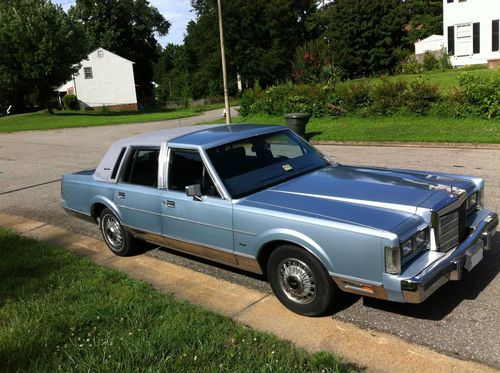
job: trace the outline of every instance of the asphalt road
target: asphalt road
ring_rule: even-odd
[[[461,281],[446,284],[422,305],[405,305],[346,295],[332,317],[352,322],[363,327],[385,331],[417,343],[426,345],[446,354],[464,359],[473,359],[500,369],[500,275],[500,233],[494,239],[494,249],[485,255],[485,259]],[[115,140],[143,132],[204,122],[219,118],[221,111],[216,109],[200,117],[160,122],[114,126],[78,128],[36,132],[28,132],[0,135],[0,212],[41,220],[75,232],[98,238],[100,234],[95,226],[66,215],[60,207],[60,178],[62,174],[95,167],[111,143]],[[500,150],[353,146],[320,146],[321,150],[340,163],[346,163],[439,171],[484,176],[486,183],[486,204],[500,212]],[[176,254],[164,249],[155,249],[148,253],[211,275],[218,276],[251,287],[270,292],[268,284],[258,277],[250,276],[219,265]]]

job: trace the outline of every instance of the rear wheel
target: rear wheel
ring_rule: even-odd
[[[339,290],[320,261],[315,257],[304,250],[298,247],[290,245],[284,245],[276,248],[272,253],[269,259],[267,267],[268,278],[273,291],[279,300],[288,308],[296,313],[308,316],[319,316],[329,312],[338,296]]]
[[[110,209],[106,208],[101,213],[99,222],[103,237],[107,245],[114,254],[121,256],[130,256],[137,252],[137,240],[129,233],[128,233],[114,213]]]

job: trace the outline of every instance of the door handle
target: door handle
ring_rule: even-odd
[[[175,203],[174,201],[166,200],[162,200],[162,202],[166,207],[171,208],[175,208]]]
[[[118,198],[121,199],[125,199],[125,193],[123,192],[118,192]]]

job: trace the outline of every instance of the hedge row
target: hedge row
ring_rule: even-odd
[[[420,77],[410,81],[395,80],[384,78],[369,81],[365,80],[344,82],[333,85],[309,84],[295,84],[289,83],[271,87],[264,91],[256,89],[247,91],[242,95],[240,113],[245,116],[249,114],[264,113],[275,115],[283,115],[289,112],[310,112],[314,117],[337,116],[347,114],[372,115],[392,115],[398,113],[408,113],[420,115],[431,114],[460,117],[469,116],[479,116],[489,118],[500,118],[500,74],[489,77],[477,77],[465,73],[460,76],[460,86],[443,92],[437,85]]]

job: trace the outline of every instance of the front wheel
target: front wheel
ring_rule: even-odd
[[[99,222],[103,237],[107,245],[114,254],[121,256],[130,256],[137,252],[137,240],[129,233],[128,233],[114,213],[110,209],[106,208],[101,213]]]
[[[278,246],[272,253],[267,264],[267,273],[269,281],[274,293],[281,302],[292,311],[305,316],[318,316],[323,315],[330,310],[338,296],[339,290],[331,278],[326,270],[318,259],[303,249],[290,245]]]

